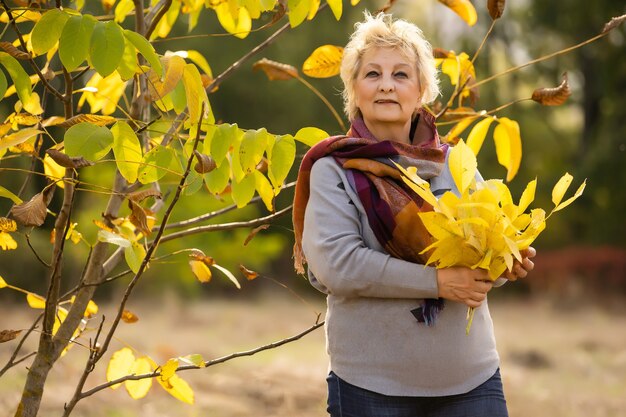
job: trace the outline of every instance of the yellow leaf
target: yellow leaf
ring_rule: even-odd
[[[172,376],[174,376],[176,371],[178,368],[179,363],[178,359],[173,358],[168,360],[165,364],[161,366],[161,373],[160,377],[161,381],[165,381],[169,380]]]
[[[124,310],[120,319],[126,323],[127,323],[131,324],[137,322],[139,319],[137,315],[132,312],[128,310]]]
[[[520,198],[519,204],[518,206],[519,214],[524,213],[532,201],[534,200],[536,191],[537,179],[533,180],[534,181],[529,182],[522,194]]]
[[[472,150],[461,140],[457,145],[453,147],[448,156],[448,165],[454,181],[461,194],[464,194],[469,188],[476,175],[477,165],[476,157]]]
[[[246,38],[251,31],[252,23],[250,15],[247,9],[243,7],[239,7],[234,13],[228,2],[223,2],[214,7],[214,9],[220,23],[225,30],[230,33],[241,39]]]
[[[55,321],[53,327],[52,334],[55,335],[63,322],[66,318],[68,314],[68,310],[64,308],[60,307],[59,306],[56,312]],[[78,330],[73,334],[72,340],[80,334],[81,332],[82,331]]]
[[[498,162],[507,169],[507,176],[506,181],[509,182],[515,177],[520,166],[522,154],[521,137],[518,123],[510,119],[504,117],[499,119],[499,123],[494,132],[494,138]]]
[[[341,19],[343,9],[342,8],[343,1],[341,0],[327,0],[327,2],[331,9],[337,21]]]
[[[452,10],[464,20],[469,26],[473,26],[477,20],[477,14],[475,8],[469,0],[439,0],[439,2],[450,8]]]
[[[321,0],[311,0],[309,12],[307,16],[307,20],[311,20],[314,18],[318,11],[320,6]]]
[[[174,89],[183,76],[183,71],[186,64],[185,60],[181,57],[177,55],[172,54],[166,56],[161,59],[165,72],[164,78],[162,80],[159,73],[152,68],[148,73],[148,84],[151,100],[156,101],[162,99]]]
[[[31,138],[43,132],[35,128],[27,128],[19,131],[13,134],[4,136],[0,138],[0,150],[1,150],[15,146],[25,142]]]
[[[115,72],[104,78],[99,73],[95,72],[84,88],[76,91],[83,91],[78,104],[79,110],[86,100],[90,106],[91,113],[95,113],[100,112],[104,115],[108,115],[114,113],[117,109],[117,104],[125,92],[126,82],[122,80],[118,72]]]
[[[131,374],[131,369],[135,361],[135,357],[131,349],[124,347],[113,354],[108,364],[106,374],[106,379],[110,382],[125,376]],[[111,386],[112,390],[118,388],[121,384],[116,384]]]
[[[310,77],[321,78],[328,78],[339,74],[341,62],[343,54],[343,47],[332,45],[324,45],[315,49],[313,52],[305,61],[302,68],[303,73]]]
[[[211,271],[207,265],[203,262],[198,260],[189,260],[189,264],[194,274],[199,281],[203,283],[207,283],[211,281],[212,275]]]
[[[186,381],[185,381],[177,375],[174,375],[166,381],[162,381],[161,378],[157,378],[157,380],[162,387],[171,395],[181,401],[190,404],[194,404],[194,393],[193,391]]]
[[[467,117],[462,119],[453,126],[448,133],[445,138],[446,142],[450,142],[454,143],[459,136],[475,119],[474,117]]]
[[[467,144],[474,153],[476,155],[478,155],[483,143],[486,136],[488,130],[491,124],[495,119],[492,117],[488,117],[478,122],[472,129],[469,134],[467,138]]]
[[[152,377],[139,380],[129,380],[125,381],[125,388],[131,397],[136,400],[145,397],[149,391],[152,385]],[[150,360],[146,357],[138,357],[133,363],[129,370],[130,374],[140,375],[149,373],[153,371]]]
[[[5,232],[0,232],[0,248],[3,250],[13,250],[17,248],[17,242],[13,239],[11,235]]]
[[[0,276],[0,289],[3,288],[7,287],[8,285],[4,279]]]
[[[403,174],[402,180],[410,187],[423,199],[434,207],[438,207],[437,199],[430,190],[430,184],[417,175],[415,168],[411,169],[406,169],[394,162],[395,165]]]
[[[27,293],[27,301],[30,307],[34,309],[44,309],[45,307],[46,299],[36,294],[32,293]]]
[[[567,173],[562,176],[554,187],[552,191],[552,201],[555,207],[559,205],[565,193],[569,187],[574,177]]]
[[[553,209],[551,213],[553,213],[562,209],[566,207],[572,203],[575,200],[582,195],[586,185],[586,179],[579,187],[573,197],[570,198],[563,202]]]
[[[62,180],[65,175],[65,168],[56,163],[48,154],[45,154],[43,161],[44,168],[44,172],[47,177],[56,182],[57,180],[56,185],[60,187],[60,188],[64,188],[64,183]]]

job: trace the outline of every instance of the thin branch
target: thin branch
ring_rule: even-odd
[[[74,82],[84,75],[87,72],[92,68],[89,66],[84,67],[79,73],[73,76],[71,80]]]
[[[486,83],[494,79],[518,70],[525,67],[554,57],[559,55],[564,54],[581,47],[593,42],[607,35],[610,32],[605,32],[577,44],[569,47],[535,59],[525,63],[508,69],[499,73],[493,75],[480,81],[470,85],[468,88],[474,88]]]
[[[262,346],[256,348],[251,350],[233,353],[229,355],[204,362],[204,368],[223,363],[241,357],[252,356],[263,351],[277,348],[281,346],[298,340],[324,325],[324,321],[320,322],[318,316],[316,323],[307,329],[291,337]],[[95,387],[81,394],[81,399],[92,395],[102,390],[119,383],[130,380],[139,380],[149,378],[153,378],[161,375],[160,371],[155,371],[150,373],[134,375],[128,375]],[[177,368],[176,372],[198,369],[204,369],[194,365],[189,365]]]
[[[148,28],[145,34],[146,39],[149,39],[161,19],[170,8],[172,4],[172,0],[160,0],[158,4],[154,6],[146,17]]]
[[[292,205],[291,205],[273,214],[267,216],[244,222],[235,222],[211,225],[200,226],[177,232],[165,236],[159,241],[162,243],[172,240],[195,234],[209,232],[226,230],[230,230],[238,228],[253,227],[268,223],[286,214],[292,209]]]
[[[28,60],[28,61],[31,66],[36,72],[40,80],[45,87],[49,91],[53,94],[60,100],[63,102],[67,99],[63,96],[60,92],[50,85],[36,64],[31,55]],[[11,10],[7,4],[5,0],[0,0],[2,6],[6,12],[10,23],[17,35],[20,43],[24,51],[28,51],[27,46],[14,18]]]
[[[28,330],[21,339],[11,357],[5,366],[0,371],[0,377],[9,369],[14,366],[22,360],[24,360],[24,358],[18,361],[15,360],[24,343],[28,337],[34,330],[43,316],[43,312],[36,319]]]
[[[487,32],[483,38],[479,47],[474,54],[470,62],[473,65],[475,61],[485,45],[488,38],[492,32],[495,25],[496,20],[492,20],[492,22]]]
[[[298,80],[317,95],[331,112],[337,121],[342,131],[346,131],[345,125],[343,121],[335,109],[329,101],[312,85],[299,75],[295,78]]]
[[[185,220],[175,223],[168,224],[165,230],[169,229],[187,227],[193,224],[199,223],[203,221],[208,220],[231,211],[236,209],[237,205],[234,204],[218,210]],[[295,186],[296,181],[283,185],[282,190],[284,190]],[[250,201],[250,203],[261,201],[261,197],[257,196]],[[159,230],[155,228],[153,231]]]
[[[41,263],[47,268],[51,268],[51,265],[42,259],[32,245],[30,239],[30,234],[25,234],[25,237],[28,245],[33,253],[40,263]]]

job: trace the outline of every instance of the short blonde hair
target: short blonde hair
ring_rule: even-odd
[[[374,16],[366,12],[364,21],[355,24],[355,30],[344,50],[340,71],[340,75],[344,84],[343,96],[345,112],[351,121],[360,116],[360,112],[356,105],[355,90],[355,79],[360,69],[362,56],[369,49],[379,47],[396,48],[409,59],[415,59],[419,80],[421,103],[430,103],[440,94],[438,77],[431,45],[424,37],[422,32],[417,26],[402,19],[394,20],[390,14],[380,13]]]

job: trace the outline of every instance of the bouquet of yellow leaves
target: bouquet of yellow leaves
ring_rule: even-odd
[[[526,250],[545,228],[547,219],[554,213],[568,206],[582,194],[585,187],[586,181],[582,183],[573,196],[562,202],[564,196],[572,181],[573,177],[566,172],[552,189],[552,200],[554,207],[548,216],[542,208],[531,209],[528,214],[526,211],[535,198],[537,180],[530,181],[521,196],[518,204],[514,204],[509,188],[500,180],[476,181],[477,164],[476,157],[472,150],[461,140],[449,153],[448,162],[453,179],[460,193],[460,197],[451,191],[446,192],[438,200],[430,190],[430,184],[418,176],[414,167],[406,169],[396,165],[403,173],[403,179],[416,193],[433,207],[433,212],[420,212],[420,217],[424,225],[435,241],[421,252],[430,254],[426,264],[442,268],[453,266],[463,266],[471,268],[482,268],[488,271],[489,278],[494,281],[507,270],[511,271],[515,260],[522,261],[521,251]],[[465,331],[469,332],[474,311],[471,307],[468,311],[468,325]]]

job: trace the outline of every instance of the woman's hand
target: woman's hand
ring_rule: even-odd
[[[483,269],[472,269],[465,267],[450,267],[437,270],[437,278],[439,293],[439,297],[453,301],[463,303],[470,307],[478,308],[485,299],[487,294],[492,288],[493,282],[489,280],[487,271]]]
[[[526,250],[521,252],[522,256],[522,262],[515,260],[513,267],[511,271],[506,271],[506,273],[502,276],[510,281],[515,281],[519,278],[525,278],[530,271],[534,268],[534,263],[529,259],[535,257],[537,251],[532,247],[530,247]]]

